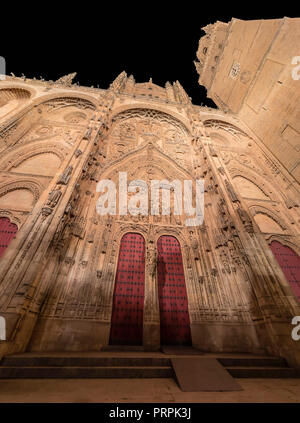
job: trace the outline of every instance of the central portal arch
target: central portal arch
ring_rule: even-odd
[[[158,294],[160,313],[160,323],[161,345],[192,345],[188,306],[188,302],[185,281],[183,264],[180,244],[176,238],[172,236],[163,235],[158,239],[157,244],[158,260],[157,265]]]

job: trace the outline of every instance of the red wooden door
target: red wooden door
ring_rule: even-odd
[[[114,291],[112,316],[111,321],[110,344],[121,345],[142,345],[143,341],[143,316],[144,294],[145,272],[145,242],[142,235],[134,233],[126,233],[121,240]]]
[[[158,283],[158,290],[160,314],[161,345],[191,345],[191,337],[187,295],[184,274],[181,250],[178,240],[172,236],[161,236],[158,241],[157,245],[158,255],[157,271]]]
[[[11,223],[9,219],[5,217],[1,217],[0,220],[0,258],[14,237],[18,229],[16,224]]]
[[[288,281],[291,287],[292,291],[300,304],[300,257],[291,248],[287,247],[276,241],[272,241],[270,247],[273,253]]]

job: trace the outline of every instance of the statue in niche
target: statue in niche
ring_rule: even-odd
[[[203,123],[204,122],[199,121],[198,123],[197,121],[197,125],[195,129],[196,129],[196,135],[198,136],[202,136],[207,137],[208,135],[206,128]]]
[[[106,222],[104,232],[103,230],[102,241],[103,249],[106,250],[107,244],[111,233],[112,221],[111,217],[108,217]]]
[[[60,184],[67,185],[70,179],[73,168],[72,166],[68,166],[60,177],[57,183]]]
[[[253,227],[252,221],[247,212],[243,209],[239,207],[238,206],[237,211],[241,220],[244,225],[246,230],[248,233],[252,233],[254,232]]]
[[[150,277],[154,280],[156,275],[157,263],[157,252],[154,244],[153,241],[151,241],[149,242],[148,251],[148,263],[149,273]]]
[[[225,201],[221,198],[218,202],[217,204],[218,208],[218,212],[221,222],[223,230],[228,228],[228,218],[225,207]]]
[[[51,191],[48,197],[47,205],[53,208],[55,207],[58,201],[62,194],[60,190],[54,190],[52,191]]]
[[[191,233],[191,244],[192,248],[194,251],[195,253],[198,249],[199,245],[198,241],[194,235],[195,234]]]
[[[204,243],[204,248],[206,252],[210,252],[211,250],[210,242],[208,237],[207,230],[208,228],[204,226],[203,225],[200,229],[202,235],[203,245]]]
[[[120,138],[133,138],[135,134],[135,126],[134,124],[126,123],[121,123],[119,127],[119,134]]]
[[[233,201],[231,202],[235,202],[239,201],[237,196],[232,186],[227,179],[226,181],[225,179],[225,184],[228,191],[231,199]]]
[[[191,269],[192,267],[190,253],[190,247],[186,244],[185,243],[184,247],[186,258],[186,264],[188,269]]]

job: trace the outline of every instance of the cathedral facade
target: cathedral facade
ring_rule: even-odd
[[[230,112],[194,105],[178,81],[161,87],[152,82],[138,83],[123,71],[106,90],[74,85],[72,74],[54,81],[9,77],[0,82],[0,314],[6,321],[6,338],[0,341],[0,357],[10,353],[28,351],[95,351],[108,344],[141,345],[147,350],[157,350],[162,345],[192,345],[206,352],[242,352],[283,356],[293,365],[300,366],[300,345],[291,336],[293,316],[300,315],[300,236],[299,187],[277,158],[265,149],[258,138],[238,116]],[[128,181],[141,180],[149,185],[152,180],[169,181],[204,180],[204,222],[197,226],[187,226],[185,215],[120,214],[103,216],[97,213],[97,185],[102,179],[117,183],[120,172],[126,172]]]

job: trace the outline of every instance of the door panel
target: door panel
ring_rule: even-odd
[[[181,250],[178,240],[172,236],[163,236],[159,238],[157,245],[158,255],[157,273],[158,283],[158,290],[160,313],[161,345],[191,345],[190,318],[189,320],[188,304]]]
[[[18,229],[16,224],[11,223],[9,219],[5,217],[1,217],[3,218],[0,218],[0,258],[14,237]]]
[[[287,279],[290,285],[291,289],[296,297],[300,304],[300,257],[292,249],[288,247],[283,245],[277,241],[273,241],[270,246],[271,249],[275,257]]]
[[[115,283],[111,323],[110,344],[121,345],[142,345],[143,337],[143,317],[144,295],[145,271],[145,243],[144,239],[140,234],[132,233],[128,233],[123,236],[121,241]]]

